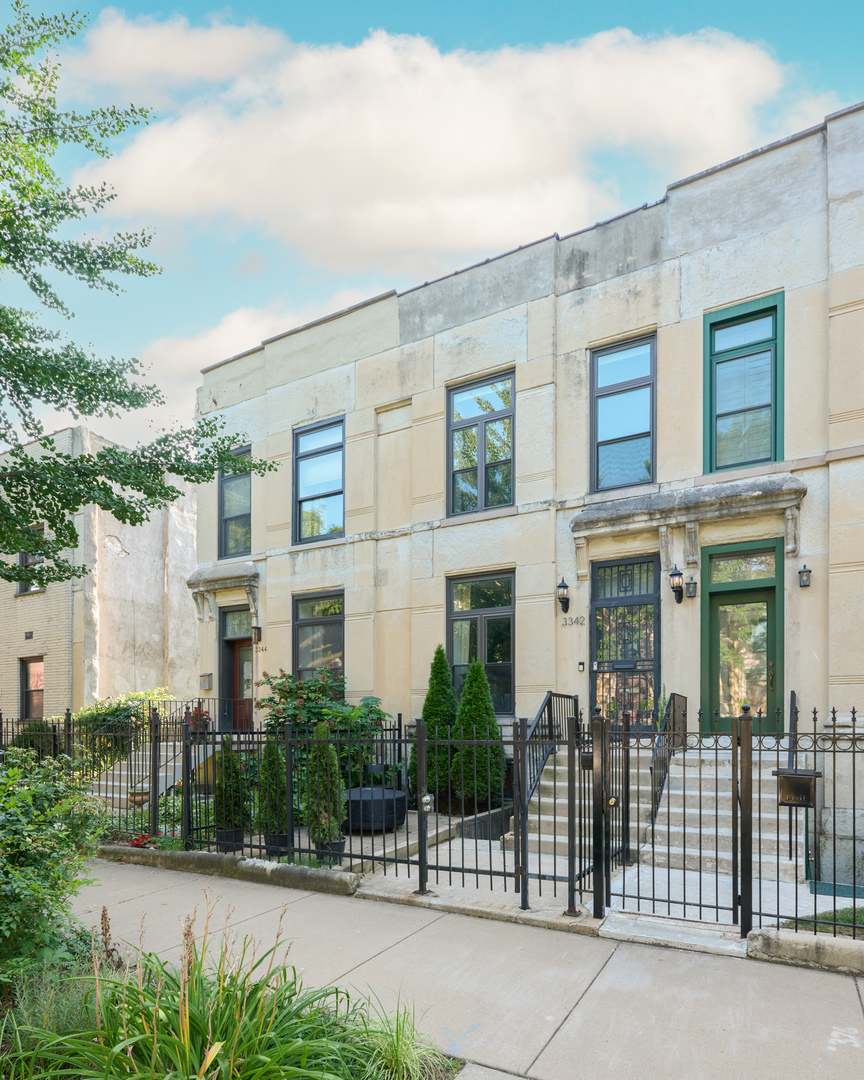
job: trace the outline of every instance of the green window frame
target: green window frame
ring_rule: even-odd
[[[784,363],[785,317],[784,292],[779,293],[705,314],[703,319],[704,349],[704,473],[708,474],[784,460]],[[754,439],[749,452],[743,444],[737,456],[734,447],[736,428],[740,433],[749,430]],[[734,330],[753,322],[755,335],[752,340],[736,344]],[[744,373],[743,364],[750,360],[751,371]],[[760,428],[763,445],[758,447]]]

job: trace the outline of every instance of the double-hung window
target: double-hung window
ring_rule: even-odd
[[[22,708],[22,718],[26,720],[38,720],[43,718],[44,710],[44,662],[43,657],[26,659],[20,661]]]
[[[449,448],[449,515],[455,515],[513,504],[513,469],[514,377],[510,374],[450,389],[448,406]]]
[[[344,419],[294,431],[294,488],[295,492],[294,535],[295,544],[317,540],[337,538],[344,535]]]
[[[294,673],[297,678],[304,680],[314,675],[320,669],[328,669],[333,675],[340,676],[344,673],[344,597],[341,592],[294,598]]]
[[[459,698],[471,662],[478,659],[483,663],[496,713],[513,715],[514,709],[513,682],[513,662],[514,577],[511,572],[467,579],[458,579],[449,581],[449,649],[455,693]]]
[[[219,474],[219,517],[220,521],[219,542],[219,558],[245,555],[251,553],[251,474],[247,472],[236,474]],[[250,457],[251,447],[245,447],[234,452],[237,457]]]
[[[27,551],[19,553],[19,564],[22,568],[26,569],[44,562],[44,556]],[[43,591],[43,586],[36,582],[29,582],[19,581],[17,591],[19,595]],[[41,539],[44,532],[44,524],[40,524],[32,526],[33,532]]]
[[[652,482],[654,478],[654,441],[656,344],[654,336],[593,351],[591,359],[592,412],[592,490],[597,491]]]
[[[782,363],[783,343],[783,294],[705,315],[706,400],[705,405],[705,473],[783,459]]]

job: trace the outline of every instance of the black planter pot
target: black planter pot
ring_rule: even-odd
[[[343,833],[392,830],[404,824],[407,810],[407,797],[405,792],[379,785],[350,788],[346,793],[346,818],[342,825]]]
[[[244,844],[244,838],[245,832],[242,828],[236,829],[222,829],[216,828],[217,851],[225,853],[231,853],[243,850]]]
[[[286,855],[290,853],[289,836],[287,832],[285,833],[263,833],[265,850],[268,855]]]
[[[325,844],[314,842],[314,849],[318,858],[328,866],[341,863],[345,847],[346,839],[344,836],[339,839]]]

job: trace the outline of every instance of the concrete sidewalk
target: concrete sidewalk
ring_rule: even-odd
[[[400,1000],[414,1003],[420,1026],[441,1049],[474,1063],[460,1075],[466,1080],[504,1080],[495,1070],[545,1080],[578,1080],[612,1076],[628,1080],[727,1080],[731,1076],[768,1080],[792,1080],[824,1074],[835,1080],[859,1080],[864,1073],[864,1005],[854,978],[738,959],[625,943],[419,908],[297,891],[140,866],[95,861],[90,869],[100,884],[83,888],[73,907],[86,924],[97,923],[103,904],[108,909],[114,938],[136,943],[143,917],[146,948],[168,958],[179,956],[180,925],[196,906],[203,912],[205,890],[220,900],[216,918],[221,925],[227,905],[233,906],[232,929],[272,944],[283,907],[287,906],[283,929],[292,940],[288,958],[310,985],[330,985],[374,992],[387,1008]]]

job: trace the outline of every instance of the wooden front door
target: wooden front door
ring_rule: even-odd
[[[234,729],[248,730],[252,728],[252,702],[254,690],[253,681],[253,648],[251,639],[242,639],[230,642],[232,662],[232,691],[231,695],[232,725]]]

